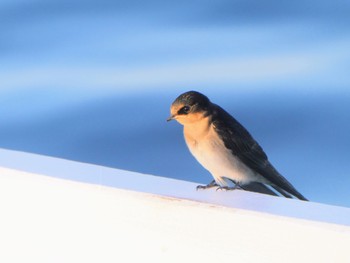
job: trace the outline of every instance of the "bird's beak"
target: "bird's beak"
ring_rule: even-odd
[[[167,122],[171,121],[171,120],[175,119],[176,115],[171,115],[168,119],[167,117]]]

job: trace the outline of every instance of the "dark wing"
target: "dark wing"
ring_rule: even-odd
[[[213,103],[212,120],[214,127],[218,134],[222,139],[226,147],[248,167],[262,176],[270,182],[274,188],[286,197],[291,197],[284,192],[287,192],[302,200],[306,200],[306,198],[299,193],[271,164],[268,160],[267,156],[261,147],[253,138],[250,134],[240,123],[224,110],[220,107],[214,104]]]
[[[277,194],[268,188],[268,187],[261,183],[255,182],[251,182],[251,183],[241,186],[242,189],[248,191],[254,192],[271,195],[274,196],[278,196]]]

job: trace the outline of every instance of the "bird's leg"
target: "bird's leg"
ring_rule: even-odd
[[[196,190],[202,189],[206,189],[218,186],[218,185],[215,181],[214,179],[212,182],[211,182],[207,185],[198,185],[196,188]]]
[[[234,186],[233,187],[225,186],[219,186],[216,190],[216,191],[221,190],[230,190],[243,189],[240,184],[236,182]]]

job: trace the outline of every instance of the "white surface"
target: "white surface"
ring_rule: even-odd
[[[0,169],[0,201],[2,213],[0,228],[1,262],[148,262],[221,262],[231,259],[236,262],[349,262],[350,227],[324,224],[278,217],[240,209],[230,208],[185,200],[79,183],[4,169]]]
[[[64,176],[77,175],[73,179],[98,176],[97,181],[114,176],[115,188],[66,180],[0,167],[0,207],[1,211],[0,226],[0,262],[134,262],[138,261],[167,262],[217,262],[224,261],[247,262],[350,262],[349,246],[350,242],[349,209],[237,191],[231,192],[195,191],[193,183],[173,180],[50,158],[14,152],[1,151],[0,159],[2,163],[6,162],[5,156],[12,157],[13,165],[30,167],[34,170],[40,168]],[[324,223],[326,221],[340,221],[344,225]],[[294,217],[310,219],[298,219]]]
[[[24,171],[39,174],[66,179],[108,186],[123,189],[179,198],[221,205],[229,207],[258,211],[271,214],[330,223],[339,224],[350,226],[350,208],[340,207],[310,202],[306,202],[258,194],[242,191],[215,191],[215,189],[200,191],[195,191],[197,184],[189,182],[143,174],[94,165],[76,162],[55,158],[26,153],[0,149],[0,166]]]

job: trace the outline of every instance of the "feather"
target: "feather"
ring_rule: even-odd
[[[272,165],[269,161],[267,156],[261,147],[253,138],[247,130],[233,117],[218,105],[212,104],[211,120],[215,130],[223,141],[226,148],[227,148],[240,160],[248,167],[256,173],[260,175],[273,187],[284,196],[289,197],[288,193],[302,200],[307,200],[304,196],[297,191]]]

